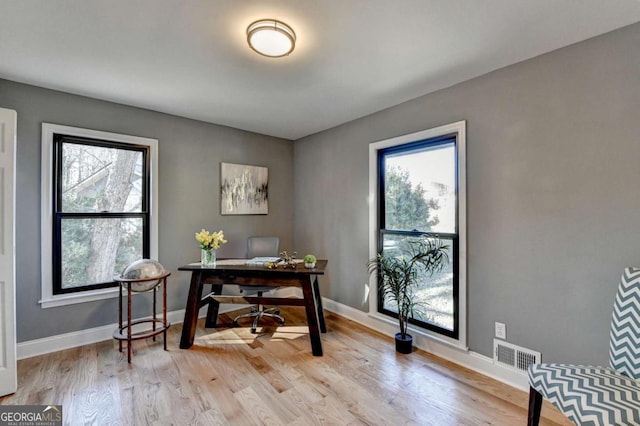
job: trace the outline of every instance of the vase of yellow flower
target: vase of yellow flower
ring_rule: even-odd
[[[216,267],[216,250],[223,244],[227,242],[224,238],[224,234],[222,230],[211,233],[202,228],[201,232],[195,234],[195,239],[199,242],[201,250],[201,266],[206,267]]]
[[[201,265],[204,266],[211,266],[215,267],[216,265],[216,250],[210,249],[201,249]]]

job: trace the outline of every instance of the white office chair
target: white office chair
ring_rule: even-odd
[[[248,237],[247,256],[248,260],[255,257],[277,257],[279,254],[279,237]],[[245,318],[254,318],[251,328],[251,333],[256,333],[258,323],[262,317],[268,317],[277,319],[281,326],[285,323],[284,317],[280,316],[280,311],[279,307],[265,308],[261,305],[253,305],[250,312],[236,316],[233,321],[234,326],[238,326],[238,320]],[[256,292],[258,297],[262,297],[263,293],[276,289],[276,287],[264,286],[240,286],[241,292]]]

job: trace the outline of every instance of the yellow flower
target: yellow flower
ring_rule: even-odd
[[[228,242],[224,238],[224,234],[222,230],[210,234],[208,230],[202,229],[199,233],[195,233],[195,238],[199,243],[201,249],[206,250],[213,249],[217,249],[223,244]]]

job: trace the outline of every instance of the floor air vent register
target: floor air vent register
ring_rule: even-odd
[[[498,339],[494,339],[494,363],[526,375],[529,364],[541,363],[541,353],[506,342]]]

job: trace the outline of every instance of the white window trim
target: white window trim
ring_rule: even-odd
[[[53,164],[53,134],[61,134],[99,139],[127,144],[144,145],[149,147],[150,151],[150,221],[150,257],[156,260],[158,255],[158,139],[153,139],[73,127],[46,123],[42,123],[41,189],[41,298],[39,302],[42,309],[118,297],[118,288],[114,288],[91,290],[83,292],[58,295],[53,295],[52,256],[53,208],[52,168]]]
[[[421,328],[410,326],[411,331],[462,349],[467,350],[467,225],[466,216],[466,122],[465,120],[430,129],[371,143],[369,147],[369,228],[370,232],[369,245],[369,258],[374,258],[377,253],[378,231],[378,151],[383,149],[416,141],[449,135],[456,135],[458,166],[458,214],[459,256],[459,313],[459,331],[458,340]],[[373,275],[369,278],[369,316],[384,321],[389,321],[390,318],[378,312],[377,305],[378,297],[377,276]]]

